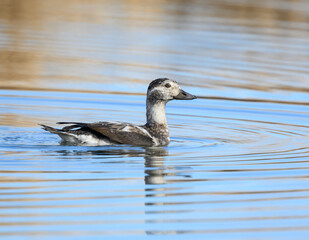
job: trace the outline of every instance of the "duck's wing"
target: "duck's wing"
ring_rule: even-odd
[[[69,122],[58,122],[58,124],[72,124],[72,127],[74,126],[85,127],[90,129],[110,139],[111,141],[123,144],[137,145],[142,146],[153,146],[157,144],[154,139],[145,128],[127,123],[117,122],[101,122],[91,123]],[[64,128],[70,128],[71,126],[68,126]]]

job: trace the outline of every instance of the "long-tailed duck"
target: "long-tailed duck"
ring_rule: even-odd
[[[93,123],[71,122],[59,122],[56,124],[67,124],[68,126],[58,129],[45,125],[41,124],[44,130],[59,135],[64,143],[79,145],[77,144],[97,145],[126,144],[140,146],[167,146],[170,142],[169,131],[165,114],[165,109],[166,103],[174,99],[183,100],[189,100],[196,99],[197,97],[188,93],[181,89],[176,81],[165,78],[159,78],[151,82],[148,88],[147,93],[146,109],[147,123],[144,125],[139,126],[128,123],[118,122],[97,122]]]

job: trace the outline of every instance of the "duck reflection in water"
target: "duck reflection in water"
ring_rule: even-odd
[[[166,178],[170,178],[171,176],[175,176],[185,178],[192,177],[186,173],[186,175],[183,175],[184,167],[176,167],[166,162],[167,158],[171,157],[168,151],[168,148],[158,147],[118,147],[114,146],[112,147],[99,147],[101,148],[94,147],[92,151],[88,148],[81,149],[80,147],[69,150],[58,151],[61,155],[70,156],[89,156],[90,160],[92,155],[96,162],[94,163],[100,163],[102,170],[102,175],[104,175],[106,170],[104,164],[113,163],[117,165],[126,164],[136,164],[136,163],[140,164],[140,158],[144,157],[144,199],[144,206],[145,224],[161,223],[153,219],[153,215],[156,211],[151,206],[162,206],[170,204],[171,199],[169,198],[171,194],[170,187],[165,186],[166,183],[173,183],[172,179],[167,180]],[[153,231],[154,230],[145,229],[145,235],[155,235],[165,233],[157,230]],[[130,178],[118,178],[113,181],[123,181],[123,186],[125,189]],[[172,210],[165,209],[157,210],[161,213],[168,213]],[[178,178],[177,181],[187,181],[187,179],[178,180]],[[98,169],[97,165],[95,169]],[[181,169],[181,172],[177,171]]]
[[[167,157],[168,153],[169,152],[165,149],[160,147],[154,147],[152,148],[147,148],[145,152],[146,153],[144,158],[145,160],[145,183],[146,185],[155,184],[163,184],[165,183],[164,176],[167,176],[167,173],[163,172],[165,171],[164,166],[164,161],[166,155]]]

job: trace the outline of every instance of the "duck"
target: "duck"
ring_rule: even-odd
[[[51,133],[56,134],[61,138],[63,144],[72,145],[94,145],[98,146],[103,145],[107,145],[122,144],[138,146],[167,146],[170,142],[169,128],[167,123],[165,109],[167,103],[173,100],[192,100],[197,98],[197,97],[181,89],[181,88],[177,82],[168,78],[159,78],[152,81],[149,85],[147,90],[146,107],[146,124],[142,125],[136,125],[124,122],[111,122],[101,121],[92,123],[78,122],[56,122],[60,125],[67,125],[59,129],[43,124],[38,124],[45,130]]]

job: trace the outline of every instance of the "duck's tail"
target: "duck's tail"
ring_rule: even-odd
[[[73,143],[71,144],[76,144],[80,143],[79,137],[73,134],[74,133],[67,132],[61,129],[57,129],[43,124],[39,124],[42,128],[43,129],[51,133],[59,135],[64,142]]]
[[[57,134],[61,133],[61,130],[59,129],[54,128],[43,124],[39,124],[42,128],[43,129],[52,133]]]

